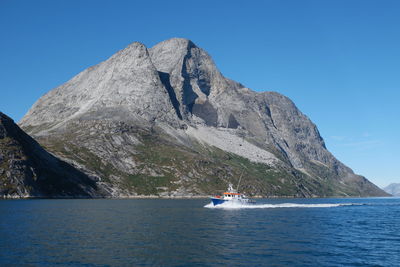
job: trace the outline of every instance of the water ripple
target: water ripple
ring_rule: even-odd
[[[219,266],[224,265],[249,266],[398,266],[400,261],[400,199],[392,198],[372,199],[283,199],[261,200],[254,206],[227,208],[203,208],[209,200],[10,200],[0,201],[0,265],[69,266]]]

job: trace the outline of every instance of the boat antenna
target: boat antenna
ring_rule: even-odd
[[[240,176],[237,188],[237,192],[239,192],[239,188],[242,176],[243,176],[244,171],[243,170]]]

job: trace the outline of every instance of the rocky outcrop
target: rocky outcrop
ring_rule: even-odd
[[[400,196],[400,183],[393,183],[383,188],[384,191],[391,195],[398,197]]]
[[[21,120],[20,125],[56,155],[95,176],[112,189],[112,196],[152,194],[163,195],[204,195],[223,188],[244,172],[243,190],[248,194],[268,196],[377,196],[385,193],[336,159],[326,148],[317,128],[305,115],[301,113],[290,99],[276,92],[257,93],[236,82],[222,76],[209,54],[189,40],[175,38],[160,43],[149,49],[139,43],[134,43],[105,61],[84,71],[65,84],[51,91],[40,99]]]
[[[0,198],[41,197],[102,197],[107,195],[106,191],[102,190],[95,180],[65,162],[60,160],[47,152],[34,140],[26,134],[8,117],[0,112]]]

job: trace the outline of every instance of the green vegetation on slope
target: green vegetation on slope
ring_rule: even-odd
[[[109,144],[108,160],[104,159],[89,146],[75,145],[88,143],[83,139],[78,139],[85,135],[77,135],[72,132],[56,137],[41,140],[48,150],[66,159],[72,160],[88,172],[96,174],[104,182],[117,187],[128,194],[151,195],[168,195],[180,190],[185,194],[200,195],[207,195],[220,193],[226,189],[229,182],[237,186],[241,175],[240,191],[251,196],[263,196],[270,197],[287,196],[291,197],[342,196],[360,195],[359,191],[354,187],[341,183],[333,171],[322,165],[309,162],[307,173],[289,167],[284,164],[272,166],[265,164],[252,162],[245,158],[214,147],[202,145],[194,141],[189,145],[178,144],[168,136],[140,129],[130,129],[126,134],[135,136],[140,142],[136,145],[131,143],[115,145],[113,134],[103,134],[101,138],[105,144]],[[127,171],[118,167],[118,150],[128,146],[134,148],[129,157],[134,164],[133,170]]]

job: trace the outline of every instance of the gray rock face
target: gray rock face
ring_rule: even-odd
[[[172,39],[160,43],[150,49],[150,56],[156,68],[169,76],[170,82],[179,103],[181,113],[185,114],[185,118],[190,121],[193,116],[201,117],[208,126],[224,128],[236,128],[240,126],[246,130],[246,135],[255,139],[263,145],[271,144],[282,152],[296,169],[305,169],[303,161],[315,160],[338,170],[339,175],[346,177],[352,171],[340,163],[327,151],[324,143],[315,125],[303,114],[297,108],[289,99],[275,92],[256,93],[237,83],[223,77],[208,54],[203,50],[195,46],[191,41],[183,39]]]
[[[393,183],[389,185],[384,188],[382,189],[389,194],[390,194],[397,197],[400,196],[400,183]]]
[[[62,127],[67,122],[77,120],[103,119],[110,120],[130,120],[140,123],[147,123],[152,122],[162,114],[164,120],[173,122],[175,117],[174,109],[166,91],[144,45],[139,43],[135,42],[105,61],[80,73],[71,80],[43,96],[30,110],[20,123],[23,126],[32,126],[47,125],[46,130]]]
[[[192,114],[203,119],[208,126],[218,126],[218,113],[214,106],[209,100],[221,93],[224,90],[232,87],[236,89],[239,85],[223,77],[216,67],[210,56],[203,50],[199,48],[189,40],[175,38],[160,43],[150,49],[150,55],[153,62],[158,71],[164,76],[166,80],[169,79],[169,83],[173,90],[176,97],[177,106],[181,115],[187,120],[190,120]]]
[[[67,163],[62,161],[45,151],[38,143],[25,133],[8,117],[0,112],[0,198],[41,197],[69,197],[73,196],[80,197],[101,197],[109,194],[98,186],[96,181]]]
[[[20,125],[49,147],[53,153],[107,182],[114,191],[113,196],[144,194],[172,194],[178,193],[208,194],[206,187],[220,178],[209,181],[207,175],[225,175],[221,183],[225,184],[233,179],[241,165],[254,168],[260,163],[271,179],[266,181],[265,174],[245,171],[256,180],[248,180],[248,193],[264,195],[324,196],[333,195],[384,195],[385,193],[341,163],[327,150],[317,128],[305,115],[300,112],[290,99],[276,92],[257,93],[234,81],[224,78],[209,55],[190,40],[175,38],[160,43],[149,49],[139,43],[134,43],[105,61],[84,71],[65,84],[51,91],[40,99],[21,120]],[[185,169],[175,165],[175,160],[184,154],[190,161]],[[142,147],[152,147],[154,151],[146,157],[140,157],[147,153]],[[251,182],[260,184],[261,192],[251,186]],[[85,149],[85,151],[71,151],[70,147]],[[155,177],[164,177],[167,185]],[[208,167],[197,162],[209,161]],[[156,153],[160,158],[153,158]]]

